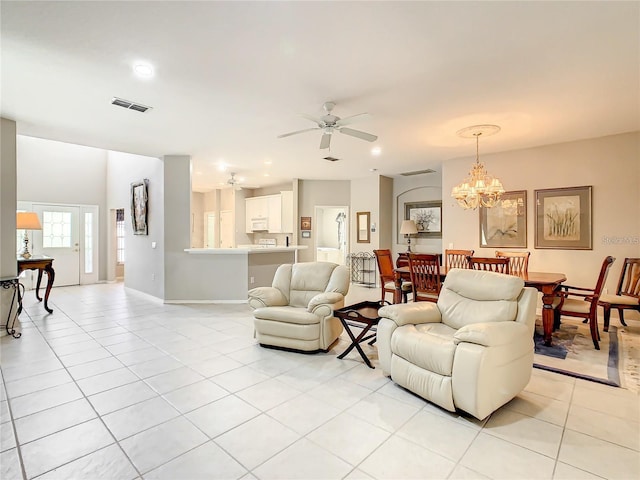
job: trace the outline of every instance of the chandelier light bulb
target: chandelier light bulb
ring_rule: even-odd
[[[479,160],[479,137],[482,135],[491,135],[497,133],[501,127],[494,125],[476,125],[461,130],[457,132],[459,136],[466,138],[476,138],[476,162],[472,167],[469,173],[469,177],[465,179],[459,184],[453,187],[451,192],[451,196],[456,199],[460,207],[464,209],[476,209],[480,207],[491,208],[497,205],[505,191],[501,182],[498,178],[488,174],[484,166]]]

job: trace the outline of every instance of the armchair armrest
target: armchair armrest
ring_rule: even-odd
[[[390,305],[380,308],[378,313],[380,317],[388,318],[398,326],[410,324],[437,323],[441,323],[441,313],[436,304],[432,302],[414,302],[414,303]]]
[[[315,313],[316,309],[321,306],[330,306],[340,302],[344,300],[344,296],[340,293],[336,292],[326,292],[315,295],[311,300],[308,305],[307,310],[312,313]]]
[[[274,287],[258,287],[253,289],[248,292],[249,304],[254,309],[263,307],[276,306],[284,306],[289,303],[283,293],[278,289]]]
[[[459,329],[454,335],[454,342],[456,345],[462,342],[472,343],[488,347],[504,345],[509,344],[524,337],[529,337],[530,333],[529,329],[525,324],[512,321],[507,321],[503,322],[486,322],[467,325]]]

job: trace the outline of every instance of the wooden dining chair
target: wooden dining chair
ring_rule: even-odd
[[[597,305],[604,307],[604,331],[608,333],[611,309],[614,308],[618,310],[620,322],[623,326],[628,326],[625,322],[623,313],[625,309],[632,309],[640,312],[640,258],[625,258],[621,272],[617,290],[615,295],[605,294],[601,294]]]
[[[395,294],[395,285],[394,266],[390,249],[380,249],[373,251],[375,255],[380,276],[381,288],[381,299],[384,303],[386,294],[389,293]],[[408,299],[408,295],[412,290],[412,286],[410,282],[403,282],[401,287],[403,302],[407,303]]]
[[[528,263],[530,255],[530,252],[527,251],[523,252],[501,251],[495,251],[496,258],[509,258],[509,270],[511,275],[520,276],[528,273]]]
[[[451,268],[461,268],[465,269],[469,268],[467,257],[473,256],[475,250],[460,250],[446,249],[445,252],[445,266],[448,271]]]
[[[590,326],[591,335],[595,349],[600,350],[598,342],[600,338],[597,322],[597,308],[600,296],[606,280],[607,275],[611,265],[616,259],[608,255],[603,261],[599,275],[594,288],[587,288],[577,287],[561,284],[557,292],[560,301],[554,312],[554,320],[555,325],[560,325],[560,316],[569,316],[582,318],[589,322]]]
[[[480,257],[475,257],[469,256],[467,259],[469,264],[469,268],[477,270],[491,271],[496,273],[509,274],[510,272],[510,262],[508,258]]]
[[[441,288],[439,255],[429,254],[416,254],[410,253],[408,257],[411,280],[413,288],[413,302],[426,301],[437,302]]]

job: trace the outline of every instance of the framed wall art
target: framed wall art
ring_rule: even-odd
[[[429,238],[442,238],[442,201],[428,201],[426,202],[405,203],[405,220],[414,220],[418,231],[417,236]]]
[[[131,184],[131,212],[133,231],[133,235],[148,235],[147,212],[148,214],[148,179],[144,179],[143,181]]]
[[[513,191],[504,193],[497,205],[491,208],[480,207],[479,212],[479,223],[480,247],[527,248],[527,191]]]
[[[311,217],[301,217],[300,230],[311,230]]]
[[[592,250],[592,186],[576,187],[535,190],[535,209],[536,213],[535,226],[535,248],[570,249],[577,249]]]

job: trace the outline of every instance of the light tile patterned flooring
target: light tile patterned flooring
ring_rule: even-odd
[[[354,351],[342,361],[335,358],[348,344],[344,339],[327,354],[305,355],[260,348],[253,338],[252,319],[248,305],[163,305],[124,289],[121,284],[55,288],[50,298],[54,313],[48,316],[31,291],[26,293],[22,339],[1,338],[0,430],[1,434],[0,475],[3,480],[27,478],[52,479],[352,479],[585,478],[640,479],[640,406],[636,393],[536,370],[525,392],[482,422],[463,415],[449,413],[409,393],[382,376],[380,369],[368,369]],[[347,302],[377,298],[379,290],[353,286]],[[377,366],[375,348],[365,347]]]

